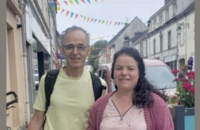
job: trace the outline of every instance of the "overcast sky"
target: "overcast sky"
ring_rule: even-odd
[[[113,35],[117,34],[123,26],[124,25],[118,25],[114,26],[115,21],[116,22],[126,22],[126,17],[128,17],[128,22],[129,22],[137,16],[139,18],[146,24],[149,18],[164,5],[164,0],[97,0],[97,2],[94,1],[96,0],[90,0],[90,5],[87,0],[85,0],[85,5],[81,0],[77,0],[79,1],[79,5],[75,3],[75,0],[71,0],[74,1],[72,6],[69,2],[70,0],[66,0],[68,5],[64,2],[65,0],[58,0],[60,4],[60,9],[57,14],[57,28],[59,33],[60,33],[70,26],[76,25],[81,27],[88,31],[90,34],[91,38],[94,38],[108,36],[110,36],[104,39],[109,41],[109,40],[113,38]],[[100,20],[105,20],[104,24],[98,24],[98,21],[94,22],[87,22],[87,18],[83,20],[80,15]],[[112,25],[109,25],[109,22],[106,26],[106,21],[112,21]],[[66,11],[70,11],[70,15],[66,16]],[[70,18],[71,14],[72,11],[74,14],[72,18]],[[79,15],[75,20],[75,14],[79,14]],[[92,39],[91,44],[92,44],[96,41]],[[63,9],[65,9],[65,10],[62,14]]]

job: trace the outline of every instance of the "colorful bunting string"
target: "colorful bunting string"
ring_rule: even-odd
[[[90,38],[91,41],[100,40],[105,38],[117,36],[115,35],[109,35],[105,36],[98,37],[92,38]]]
[[[94,23],[98,21],[98,24],[111,25],[113,22],[115,27],[117,24],[118,26],[123,25],[129,24],[125,22],[115,22],[107,20],[102,20],[95,18],[93,18],[81,15],[70,11],[66,10],[66,15],[67,17],[69,14],[70,13],[70,18],[73,18],[74,14],[76,14],[75,17],[75,19],[77,19],[79,15],[81,17],[84,22],[87,18],[87,22],[89,22]],[[62,14],[65,10],[63,8],[61,12]],[[60,8],[59,9],[60,11]]]
[[[87,4],[86,3],[92,4],[91,3],[91,0],[69,0],[65,0],[62,2],[66,5],[76,5],[74,4],[75,2],[78,6],[80,4],[80,1],[82,2],[81,3]],[[57,1],[55,2],[51,1],[50,4],[51,2],[52,6],[55,6],[56,3],[57,6],[61,6],[61,3]],[[97,2],[99,2],[97,0],[93,0],[92,1]],[[102,1],[103,1],[104,0],[102,0]],[[74,1],[74,2],[73,3],[73,1]],[[85,2],[86,1],[88,2]]]

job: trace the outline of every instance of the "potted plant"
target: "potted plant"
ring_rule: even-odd
[[[172,72],[175,76],[174,82],[176,82],[177,83],[175,95],[171,96],[169,99],[170,102],[172,107],[170,109],[174,122],[175,130],[194,130],[194,116],[195,98],[195,94],[194,96],[195,90],[195,73],[193,70],[193,59],[191,56],[188,61],[188,63],[183,69],[182,67],[182,72],[180,72],[177,70],[172,70]]]

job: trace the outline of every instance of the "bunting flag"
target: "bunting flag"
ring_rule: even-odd
[[[73,0],[78,4],[79,4],[78,0]]]
[[[55,4],[59,6],[60,6],[60,3],[56,1]]]
[[[66,16],[68,16],[70,12],[68,10],[66,13]]]
[[[71,4],[72,5],[76,5],[74,4],[75,2],[78,6],[80,2],[81,1],[81,3],[86,4],[87,3],[91,4],[91,1],[90,0],[63,0],[63,3],[67,4],[65,5],[70,5]],[[61,3],[57,1],[55,2],[51,1],[50,3],[53,3],[55,6],[55,4],[59,6],[61,6]],[[95,0],[93,1],[96,3],[99,1]],[[69,2],[70,4],[67,3]],[[102,1],[103,3],[103,0]],[[73,1],[74,1],[74,2],[73,3]],[[87,1],[87,2],[86,3],[86,1]]]
[[[63,2],[67,5],[68,5],[68,2],[66,1]]]
[[[60,9],[60,7],[57,7],[57,11],[61,10]]]
[[[66,9],[62,9],[61,13],[63,13],[65,10]]]
[[[116,22],[110,21],[109,23],[109,20],[104,20],[93,18],[92,18],[78,14],[67,10],[66,12],[66,16],[70,15],[68,14],[71,13],[70,17],[71,19],[74,15],[75,14],[76,14],[75,17],[76,20],[78,16],[82,16],[79,18],[82,18],[84,22],[85,21],[87,17],[87,22],[93,23],[97,22],[99,25],[101,21],[101,24],[107,25],[111,25],[111,23],[114,23],[114,26],[119,25],[117,26],[121,25],[125,25],[129,23],[123,22]],[[61,10],[60,14],[61,12],[62,14],[65,10],[66,9],[62,9],[62,11],[60,7],[57,7],[57,11]]]
[[[90,38],[91,41],[100,40],[105,38],[117,36],[115,35],[106,35],[108,36],[103,36],[94,38]]]
[[[71,16],[69,17],[73,17],[74,13],[72,12],[71,11]]]
[[[73,5],[73,1],[71,0],[69,0],[69,3]]]
[[[75,20],[78,16],[78,15],[77,13],[75,16]]]

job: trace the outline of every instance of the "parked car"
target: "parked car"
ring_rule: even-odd
[[[166,94],[170,96],[174,94],[176,90],[176,82],[174,82],[172,81],[176,78],[175,77],[171,71],[172,71],[168,65],[161,61],[156,59],[144,59],[145,69],[145,70],[146,75],[145,76],[148,81],[158,89],[160,90],[164,90],[166,93]],[[108,86],[108,91],[110,92],[115,91],[115,86],[113,81],[111,78],[111,69],[112,63],[108,63],[110,64],[104,64],[100,65],[97,72],[98,76],[102,78],[107,82]]]

